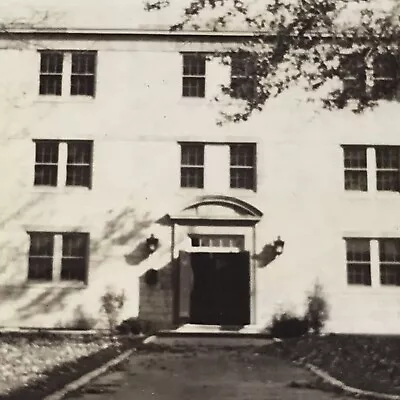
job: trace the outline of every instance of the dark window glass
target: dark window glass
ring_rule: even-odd
[[[230,144],[230,188],[241,188],[253,190],[255,189],[255,166],[256,148],[254,144]]]
[[[63,58],[64,56],[62,52],[52,51],[47,52],[41,52],[40,72],[39,95],[54,95],[61,96],[62,92],[62,84],[63,62]]]
[[[54,240],[54,235],[50,233],[31,233],[30,236],[29,262],[28,267],[28,280],[38,280],[51,281],[53,277],[52,273],[53,269]]]
[[[345,172],[344,170],[345,180],[345,190],[367,191],[367,150],[365,147],[349,146],[345,146],[344,149],[344,164]]]
[[[204,187],[204,144],[181,144],[181,187],[202,188]]]
[[[182,93],[183,97],[205,97],[205,84],[206,64],[206,60],[204,55],[198,54],[183,54],[183,70]]]
[[[92,156],[92,142],[80,141],[74,142],[68,142],[67,169],[66,186],[80,186],[89,187],[91,186]]]
[[[84,52],[72,52],[71,86],[71,95],[94,96],[95,92],[95,79],[96,57],[96,52],[91,52],[88,51]]]
[[[399,191],[399,174],[400,170],[399,155],[399,147],[376,147],[376,156],[377,178],[377,190],[384,191]]]
[[[87,271],[87,257],[88,235],[85,233],[75,233],[71,234],[63,234],[62,237],[63,241],[62,250],[61,275],[61,280],[86,281]]]
[[[51,141],[36,141],[35,146],[35,170],[34,185],[57,186],[58,165],[59,149],[59,143]]]
[[[347,255],[347,278],[348,284],[371,285],[371,277],[370,254],[370,243],[369,239],[346,239]]]

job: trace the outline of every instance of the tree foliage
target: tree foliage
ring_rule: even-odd
[[[268,100],[279,95],[294,85],[301,85],[308,94],[304,98],[322,101],[323,106],[329,109],[340,108],[350,105],[356,113],[377,104],[377,94],[372,90],[374,61],[381,56],[392,56],[392,69],[399,65],[400,8],[395,1],[349,0],[345,1],[329,0],[250,0],[246,2],[238,0],[192,0],[184,10],[180,20],[170,30],[207,29],[215,31],[228,30],[234,26],[251,33],[237,46],[214,56],[226,61],[226,56],[236,53],[246,59],[254,59],[254,66],[250,77],[256,86],[246,97],[244,104],[240,111],[226,116],[232,121],[246,120],[255,110],[261,110]],[[148,2],[146,8],[150,11],[172,6],[168,0]],[[223,87],[222,93],[231,94],[231,87]],[[351,88],[342,83],[347,78]]]

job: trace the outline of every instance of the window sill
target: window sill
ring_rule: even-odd
[[[85,103],[89,104],[94,103],[95,99],[95,97],[91,96],[73,96],[67,95],[63,96],[45,95],[39,95],[36,99],[37,104],[38,103],[52,103],[50,104],[59,103],[78,103],[80,104]]]
[[[27,281],[22,285],[20,286],[27,288],[32,288],[30,287],[39,288],[60,288],[81,289],[86,289],[88,286],[88,284],[81,282],[72,282],[50,281],[52,282],[46,281]]]
[[[82,193],[91,192],[92,190],[93,189],[87,187],[73,186],[63,186],[55,187],[45,186],[41,186],[37,185],[39,186],[33,186],[32,192],[37,193],[46,193],[61,194]]]
[[[345,198],[350,199],[360,199],[371,200],[388,199],[392,199],[400,197],[400,192],[396,191],[345,191],[344,196]]]

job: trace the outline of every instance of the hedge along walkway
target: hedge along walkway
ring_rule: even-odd
[[[296,387],[290,384],[294,381],[306,382],[315,379],[314,375],[303,368],[296,367],[289,362],[272,357],[258,354],[254,348],[241,348],[229,349],[213,348],[181,349],[145,348],[136,351],[125,365],[100,377],[78,392],[67,395],[67,399],[100,400],[112,399],[121,400],[135,399],[146,400],[237,400],[333,400],[344,400],[345,398],[334,394],[307,388]]]

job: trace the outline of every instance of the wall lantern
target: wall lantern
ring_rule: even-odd
[[[283,240],[282,241],[280,236],[278,236],[278,237],[273,243],[273,247],[276,255],[281,255],[283,252],[285,242]]]
[[[146,244],[149,254],[154,253],[154,252],[157,248],[159,243],[159,239],[157,238],[156,238],[152,233],[150,237],[146,239]]]
[[[158,282],[158,271],[154,269],[150,269],[145,273],[144,278],[144,279],[147,285],[152,286],[156,285]]]

